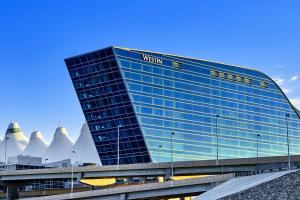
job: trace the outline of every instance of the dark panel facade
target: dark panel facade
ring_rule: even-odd
[[[112,165],[117,164],[118,148],[117,142],[118,140],[118,125],[119,127],[119,151],[120,157],[119,164],[143,163],[151,161],[131,103],[112,48],[107,48],[102,50],[66,59],[65,62],[67,66],[77,94],[83,111],[91,132],[98,152],[103,165]]]

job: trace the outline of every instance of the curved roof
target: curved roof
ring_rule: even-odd
[[[18,123],[10,123],[6,132],[4,140],[0,143],[0,160],[4,161],[5,159],[5,150],[7,154],[7,158],[11,156],[16,156],[22,154],[22,153],[26,147],[29,141],[28,139],[23,133]]]
[[[47,149],[49,145],[48,144],[43,138],[42,133],[39,131],[35,131],[31,134],[30,138],[29,143],[25,149],[23,153],[23,155],[27,155],[35,157],[42,157],[43,154]]]
[[[44,159],[48,159],[48,162],[52,162],[59,161],[69,158],[69,153],[74,143],[69,137],[67,131],[64,127],[58,127],[55,132],[53,139],[51,143],[46,151],[43,156]]]
[[[72,160],[73,164],[74,162],[87,163],[94,163],[102,165],[101,164],[101,163],[98,152],[97,153],[96,147],[94,142],[90,131],[87,123],[84,123],[82,126],[80,133],[80,135],[70,152],[71,155],[70,156]]]

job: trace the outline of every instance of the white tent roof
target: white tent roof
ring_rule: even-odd
[[[63,127],[58,127],[55,132],[54,137],[50,145],[46,151],[43,156],[44,159],[48,159],[48,162],[52,162],[59,161],[69,158],[70,155],[69,154],[74,143],[69,137],[67,133],[67,130]]]
[[[82,126],[80,133],[80,135],[75,144],[70,152],[72,161],[73,163],[77,162],[84,163],[95,163],[101,165],[101,163],[98,152],[97,153],[96,147],[94,142],[90,131],[87,123],[84,123]]]
[[[30,138],[29,143],[25,149],[23,153],[23,155],[27,155],[35,157],[42,157],[43,154],[47,149],[49,145],[48,144],[43,138],[42,133],[39,131],[35,131],[31,134]]]
[[[16,156],[22,154],[22,153],[26,147],[29,141],[27,137],[23,134],[18,123],[10,123],[6,132],[4,140],[0,143],[0,159],[1,161],[5,161],[5,150],[7,154],[7,158],[11,156]]]

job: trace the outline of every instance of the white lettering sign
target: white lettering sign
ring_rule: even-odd
[[[150,55],[145,54],[141,55],[143,56],[143,60],[149,62],[156,64],[162,64],[162,59],[160,58],[154,57]]]

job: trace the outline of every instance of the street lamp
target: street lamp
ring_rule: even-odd
[[[160,151],[162,147],[162,145],[159,145],[158,148],[159,148],[158,151],[158,164],[160,161]]]
[[[288,154],[288,170],[292,169],[291,168],[290,157],[290,153],[289,138],[289,133],[288,118],[291,116],[288,114],[286,114],[286,129],[287,133],[286,131],[287,140]]]
[[[5,171],[7,167],[7,140],[9,140],[9,136],[5,135]]]
[[[120,128],[123,126],[119,125],[117,127],[117,165],[119,168],[120,160],[120,143],[119,145],[120,141]]]
[[[217,114],[216,117],[215,121],[216,125],[215,123],[216,126],[215,129],[216,143],[216,165],[219,165],[219,145],[218,130],[218,120],[220,116],[220,115]]]
[[[257,134],[256,137],[256,151],[257,149],[256,156],[256,174],[258,174],[258,160],[259,150],[258,152],[259,148],[258,150],[258,145],[260,134]]]
[[[174,166],[173,151],[173,135],[175,135],[175,132],[171,132],[171,179],[173,182],[174,170]]]
[[[73,180],[74,172],[74,164],[72,162],[72,158],[71,161],[71,194],[72,196],[74,184]],[[74,150],[72,150],[72,153],[74,154],[77,152]]]

